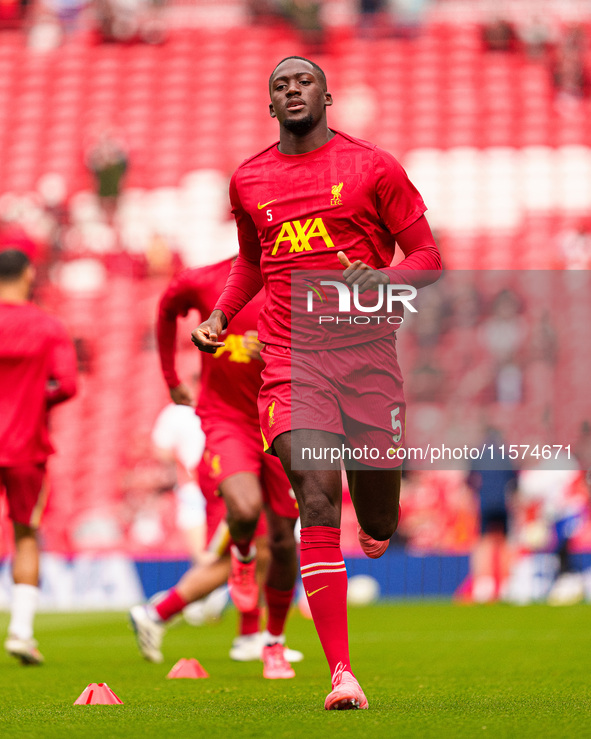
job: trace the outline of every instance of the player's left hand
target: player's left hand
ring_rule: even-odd
[[[350,287],[357,285],[360,294],[368,290],[375,289],[381,284],[389,284],[389,278],[385,273],[373,268],[359,260],[352,263],[350,261],[343,251],[338,251],[337,256],[341,264],[345,269],[343,273],[343,278]]]

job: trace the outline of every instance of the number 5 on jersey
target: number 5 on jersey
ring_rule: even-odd
[[[394,443],[399,443],[402,437],[402,424],[401,420],[397,417],[400,412],[400,407],[397,407],[391,411],[391,420],[392,428],[394,432],[393,439]]]

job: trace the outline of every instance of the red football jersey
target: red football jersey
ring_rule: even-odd
[[[48,411],[50,407],[73,396],[76,390],[76,357],[73,344],[60,321],[33,304],[0,303],[0,466],[12,466],[27,463],[44,462],[53,451],[48,432]]]
[[[332,139],[314,151],[299,155],[283,155],[274,145],[244,162],[233,175],[230,188],[232,208],[236,219],[241,253],[251,262],[259,262],[267,294],[267,300],[259,322],[259,338],[266,343],[288,345],[292,343],[291,297],[291,270],[344,271],[336,255],[341,249],[351,261],[360,260],[377,269],[389,266],[394,256],[396,234],[414,223],[427,210],[424,202],[401,166],[391,154],[371,144],[336,131]],[[334,347],[368,339],[367,325],[360,325],[340,336],[333,334],[330,345]],[[392,331],[392,326],[385,323],[372,328],[372,337],[377,338]],[[310,340],[326,348],[327,334],[320,330]]]
[[[200,353],[202,361],[202,383],[197,405],[197,414],[219,413],[227,414],[230,407],[234,416],[237,412],[244,417],[244,421],[258,424],[258,415],[256,401],[261,383],[262,362],[249,356],[245,347],[245,337],[256,336],[258,317],[264,302],[264,295],[262,291],[234,317],[226,332],[220,338],[226,344],[214,354]],[[165,379],[170,389],[178,386],[180,382],[175,366],[176,324],[177,316],[186,316],[191,309],[198,310],[203,321],[210,315],[230,273],[233,258],[210,266],[184,270],[172,280],[160,301],[158,316],[158,341],[161,363]]]

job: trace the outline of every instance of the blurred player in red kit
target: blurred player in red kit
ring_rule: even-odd
[[[328,331],[321,322],[296,341],[300,327],[292,318],[299,270],[330,271],[348,296],[368,291],[381,295],[394,285],[421,287],[439,278],[441,258],[424,215],[426,205],[398,162],[388,153],[373,145],[327,127],[327,107],[333,104],[322,69],[310,60],[294,56],[282,60],[269,77],[270,115],[279,122],[279,142],[245,161],[232,176],[230,194],[241,249],[225,288],[210,317],[192,332],[193,342],[203,351],[216,351],[224,342],[219,339],[227,323],[265,285],[267,298],[257,326],[265,365],[258,403],[262,434],[270,451],[279,457],[296,493],[301,519],[300,568],[312,616],[332,674],[332,689],[325,701],[325,709],[368,708],[368,703],[350,665],[346,604],[347,574],[340,546],[341,460],[325,461],[314,469],[302,469],[303,449],[374,448],[383,451],[376,461],[347,470],[350,491],[358,519],[360,544],[369,557],[381,557],[399,522],[400,463],[388,454],[404,445],[404,398],[392,323],[350,320],[349,327],[334,323]],[[391,267],[397,243],[405,257],[395,268]],[[294,371],[300,374],[299,384],[291,383]],[[311,285],[322,300],[327,296]]]
[[[76,357],[74,347],[62,323],[29,301],[35,273],[30,254],[7,243],[0,246],[0,488],[7,496],[9,515],[13,523],[15,548],[12,570],[14,584],[11,605],[11,615],[5,649],[24,664],[39,664],[44,661],[33,635],[33,623],[39,595],[39,549],[37,533],[47,496],[46,475],[46,459],[54,451],[49,438],[48,417],[52,407],[72,397],[76,391]]]
[[[164,623],[189,603],[202,598],[224,582],[228,576],[226,552],[231,539],[231,569],[228,581],[231,596],[241,614],[240,633],[229,655],[240,661],[263,658],[265,678],[290,678],[295,674],[286,658],[301,659],[301,654],[284,648],[284,627],[293,596],[297,570],[294,527],[298,514],[297,505],[288,480],[278,460],[264,454],[260,431],[256,402],[261,383],[260,345],[256,337],[256,322],[264,300],[260,295],[235,317],[223,348],[214,355],[205,356],[202,365],[202,385],[196,408],[206,437],[206,447],[198,469],[199,481],[206,499],[208,547],[219,556],[203,567],[193,568],[163,597],[152,603],[132,609],[131,616],[141,651],[148,660],[161,661],[160,645]],[[158,342],[163,373],[174,402],[189,405],[193,403],[192,391],[179,379],[175,366],[177,318],[195,308],[203,316],[209,315],[229,275],[233,259],[210,266],[185,270],[173,279],[160,301],[158,317]],[[263,507],[268,526],[270,559],[264,590],[268,611],[267,631],[259,634],[259,592],[255,577],[256,551],[253,541]],[[216,493],[222,497],[226,507],[217,505]]]

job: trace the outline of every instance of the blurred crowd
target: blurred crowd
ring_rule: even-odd
[[[0,5],[0,28],[21,28],[27,33],[29,46],[38,51],[49,51],[57,47],[70,35],[81,29],[95,29],[98,38],[105,41],[124,42],[141,41],[147,43],[161,43],[165,38],[165,25],[162,15],[163,0],[7,0]]]
[[[170,275],[181,266],[180,256],[172,244],[158,234],[153,232],[142,251],[133,251],[124,243],[120,218],[120,199],[129,162],[128,147],[123,137],[113,126],[98,126],[89,137],[85,157],[85,165],[95,188],[69,197],[65,180],[60,173],[49,173],[40,178],[35,191],[21,194],[5,193],[0,195],[0,240],[4,243],[32,242],[38,267],[38,286],[42,289],[65,279],[67,285],[69,271],[59,269],[75,260],[94,259],[96,264],[87,261],[84,273],[90,281],[106,268],[108,274],[119,274],[138,277],[153,275]],[[80,272],[76,272],[76,280],[83,278]],[[83,291],[84,281],[77,283]]]
[[[94,27],[99,39],[112,42],[128,42],[163,43],[166,38],[166,6],[188,6],[192,4],[173,0],[5,0],[0,7],[0,28],[22,28],[28,32],[30,46],[42,51],[54,48],[60,44],[64,37],[80,28]],[[245,0],[233,4],[242,5],[245,15],[252,24],[285,24],[295,29],[311,53],[322,51],[327,28],[326,5],[322,0]],[[436,0],[357,0],[355,5],[360,33],[373,37],[415,34],[421,24],[424,14]]]
[[[590,72],[586,59],[589,48],[589,40],[584,26],[578,22],[567,23],[560,29],[542,12],[534,11],[517,22],[512,22],[501,15],[495,16],[483,25],[482,38],[486,48],[491,52],[508,53],[524,51],[530,59],[547,65],[551,73],[558,100],[566,111],[571,103],[589,95]]]

